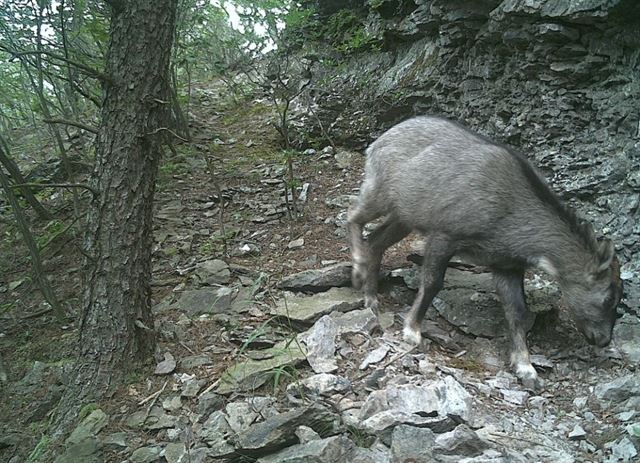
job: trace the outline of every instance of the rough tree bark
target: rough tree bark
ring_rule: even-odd
[[[118,385],[126,374],[139,369],[152,361],[155,345],[150,295],[152,230],[152,211],[155,183],[162,146],[168,133],[166,129],[170,117],[169,63],[174,32],[177,0],[107,0],[112,10],[109,50],[107,54],[104,87],[104,101],[96,149],[96,165],[91,185],[100,194],[90,205],[85,243],[87,257],[78,356],[69,384],[59,405],[52,429],[52,437],[58,439],[67,433],[82,405],[97,400]]]

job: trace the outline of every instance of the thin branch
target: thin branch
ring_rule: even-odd
[[[72,121],[61,119],[43,119],[43,122],[50,124],[61,124],[68,125],[80,128],[91,133],[98,134],[98,130],[96,127],[88,126],[79,122]]]
[[[75,184],[53,183],[39,183],[28,183],[18,184],[12,185],[13,188],[24,187],[41,187],[64,188],[82,188],[90,191],[95,199],[99,196],[99,192],[95,189],[85,184]]]
[[[66,58],[55,53],[44,50],[38,51],[37,50],[31,51],[18,51],[9,49],[5,47],[0,47],[6,52],[17,58],[24,56],[35,55],[44,55],[49,57],[69,64],[102,81],[106,81],[108,80],[105,74],[91,67]]]
[[[158,128],[152,132],[146,134],[147,136],[156,134],[164,130],[168,132],[175,137],[184,142],[190,143],[188,142],[190,141],[180,136],[170,129],[165,127],[160,127],[162,128]]]

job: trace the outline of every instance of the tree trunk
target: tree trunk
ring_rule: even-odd
[[[60,404],[53,428],[53,437],[58,439],[70,429],[82,405],[98,399],[119,384],[125,375],[152,363],[155,344],[150,295],[153,199],[159,160],[167,132],[166,128],[170,117],[169,63],[174,32],[177,0],[111,0],[112,13],[109,49],[107,53],[103,104],[96,148],[96,165],[91,184],[100,194],[90,205],[85,243],[87,259],[78,357],[71,380]]]

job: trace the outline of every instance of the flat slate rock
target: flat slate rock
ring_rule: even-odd
[[[223,287],[221,288],[207,288],[183,291],[176,305],[179,309],[183,311],[189,316],[195,316],[203,314],[208,314],[223,313],[227,311],[231,303],[231,294],[226,291],[230,288]]]
[[[334,463],[351,461],[350,456],[355,449],[355,444],[347,438],[343,436],[335,436],[325,439],[312,441],[305,444],[300,444],[289,447],[277,453],[258,459],[256,463]]]
[[[306,359],[306,353],[298,342],[282,341],[271,348],[263,351],[263,359],[257,360],[250,359],[244,360],[240,360],[225,371],[220,379],[220,383],[215,392],[219,394],[227,394],[236,391],[248,391],[256,388],[262,385],[273,376],[274,371],[285,366],[294,366]]]
[[[473,289],[462,288],[444,289],[438,295],[433,304],[440,315],[453,325],[459,328],[466,333],[486,337],[495,337],[506,333],[506,325],[503,308],[495,296],[491,293],[479,292]],[[535,320],[535,314],[528,313],[525,326],[526,331],[530,330]]]
[[[344,262],[317,269],[313,269],[300,272],[283,278],[278,285],[278,288],[291,291],[308,292],[318,292],[325,291],[333,287],[342,287],[351,285],[351,279],[352,263]]]
[[[225,284],[229,283],[231,276],[230,268],[226,262],[218,259],[212,259],[199,263],[194,271],[193,278],[201,285],[210,285]]]
[[[283,413],[272,416],[261,422],[252,425],[238,435],[234,440],[237,451],[243,455],[261,455],[268,454],[299,442],[295,432],[298,427],[304,425],[325,436],[334,432],[338,416],[320,405],[311,405],[311,406],[296,408]]]
[[[613,337],[617,347],[628,360],[631,364],[640,364],[640,321],[637,316],[630,314],[626,314],[618,320],[614,328]]]
[[[361,291],[357,291],[351,288],[331,288],[330,290],[309,296],[306,296],[288,292],[283,293],[283,296],[272,310],[272,315],[284,317],[295,323],[301,324],[310,325],[316,321],[321,317],[334,311],[343,312],[347,312],[362,307],[364,300]]]
[[[336,312],[323,316],[308,330],[299,334],[297,338],[299,342],[306,346],[306,358],[315,373],[330,373],[337,370],[338,366],[335,357],[335,352],[337,348],[337,339],[344,334],[355,332],[371,333],[378,324],[375,314],[369,309],[362,309],[344,313]]]

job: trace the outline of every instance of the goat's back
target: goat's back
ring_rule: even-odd
[[[364,189],[375,191],[379,206],[412,228],[422,231],[439,230],[463,237],[491,230],[518,208],[531,208],[539,205],[540,201],[533,192],[524,169],[530,169],[533,175],[537,175],[524,159],[500,145],[490,141],[449,120],[432,116],[420,116],[394,126],[377,139],[368,149]]]

